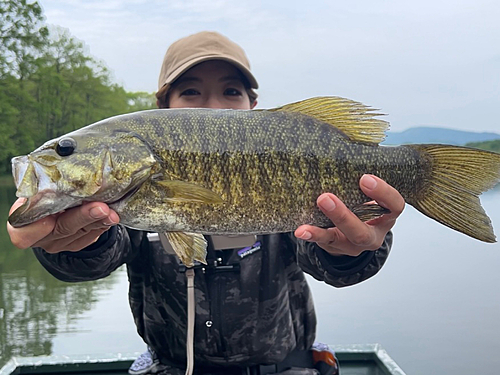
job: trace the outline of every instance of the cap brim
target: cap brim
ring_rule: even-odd
[[[254,89],[258,89],[258,85],[257,81],[251,72],[247,68],[230,56],[217,54],[219,55],[207,55],[196,58],[189,61],[183,64],[176,69],[166,80],[160,88],[159,91],[165,86],[167,85],[169,86],[184,73],[188,70],[196,65],[206,61],[216,60],[220,60],[225,61],[233,65],[241,71],[241,72],[246,78],[250,84],[250,88]]]

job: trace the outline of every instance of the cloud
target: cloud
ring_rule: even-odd
[[[317,95],[340,95],[365,102],[386,112],[394,130],[398,130],[418,124],[430,124],[465,129],[473,126],[474,118],[481,126],[475,130],[493,130],[498,128],[494,108],[500,107],[499,83],[500,3],[486,0],[457,0],[406,2],[394,1],[376,2],[365,0],[346,2],[311,0],[307,2],[285,1],[174,0],[166,2],[162,0],[84,1],[41,0],[48,22],[69,28],[71,33],[88,45],[92,54],[106,62],[119,82],[129,90],[154,91],[161,62],[167,46],[179,38],[206,29],[220,31],[244,47],[261,85],[259,107],[269,107]]]
[[[166,2],[160,1],[145,2],[140,0],[110,1],[82,1],[76,0],[68,1],[47,0],[41,2],[45,9],[48,22],[69,28],[74,36],[86,42],[95,56],[104,60],[129,89],[151,91],[155,89],[156,76],[164,53],[169,44],[181,37],[205,29],[218,30],[226,34],[237,42],[243,44],[245,34],[252,35],[261,25],[276,23],[279,18],[260,10],[250,1],[234,3],[226,0],[217,0],[213,2],[191,0]]]

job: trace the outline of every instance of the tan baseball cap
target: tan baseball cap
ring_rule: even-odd
[[[158,91],[164,93],[168,90],[170,85],[185,72],[194,66],[202,62],[210,60],[221,60],[226,61],[237,67],[246,78],[250,84],[251,88],[257,89],[258,85],[257,81],[250,71],[250,64],[243,49],[238,45],[226,37],[216,32],[203,31],[183,38],[173,43],[168,49],[164,57],[159,77],[158,86]]]

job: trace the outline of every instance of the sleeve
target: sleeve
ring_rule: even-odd
[[[123,264],[133,259],[138,252],[142,239],[144,236],[143,232],[130,230],[120,225],[117,225],[112,227],[99,238],[95,243],[80,251],[76,252],[65,251],[55,254],[51,254],[42,249],[37,247],[33,248],[34,254],[45,269],[55,277],[60,280],[68,282],[73,282],[88,281],[103,278],[107,276]]]
[[[381,247],[374,251],[365,251],[356,257],[348,256],[332,256],[322,249],[317,244],[297,239],[292,235],[296,244],[298,261],[301,268],[316,279],[336,287],[342,287],[357,284],[375,275],[383,266],[389,254],[392,245],[393,235],[390,231],[386,236]]]

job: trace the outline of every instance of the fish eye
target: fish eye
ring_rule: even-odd
[[[77,144],[75,140],[71,138],[67,137],[61,139],[56,146],[56,153],[60,156],[68,156],[72,154],[76,148]]]

